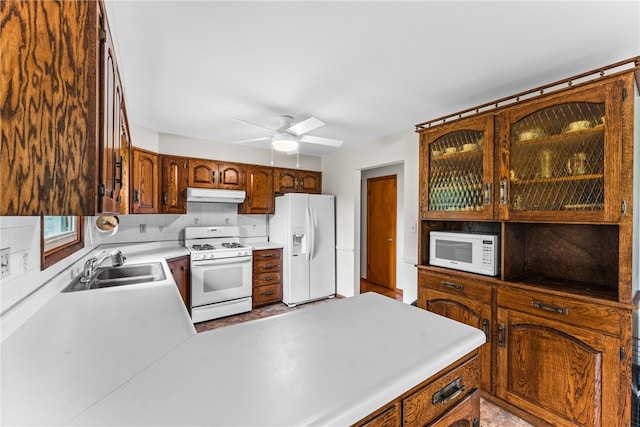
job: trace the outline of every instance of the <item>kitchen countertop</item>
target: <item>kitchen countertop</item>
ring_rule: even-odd
[[[485,335],[477,329],[376,294],[367,294],[308,307],[281,315],[196,334],[165,260],[188,254],[186,248],[141,244],[121,247],[128,264],[161,261],[167,278],[158,282],[67,293],[57,293],[39,310],[2,342],[1,354],[1,425],[8,425],[341,425],[355,422],[483,344]]]
[[[281,244],[273,242],[266,241],[263,241],[259,242],[247,242],[247,244],[251,246],[253,250],[259,250],[278,249],[282,249],[284,246]]]
[[[73,420],[70,425],[341,425],[354,423],[486,342],[484,334],[477,329],[377,294],[368,293],[359,296],[318,305],[276,316],[214,330],[193,336]]]
[[[1,355],[2,413],[0,419],[2,425],[62,425],[69,421],[193,335],[195,331],[164,259],[188,253],[184,248],[162,248],[146,245],[121,248],[127,258],[126,265],[161,260],[167,280],[150,283],[67,293],[57,293],[39,310],[2,343]]]

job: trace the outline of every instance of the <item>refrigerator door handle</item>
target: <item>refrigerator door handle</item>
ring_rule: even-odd
[[[316,220],[315,213],[313,208],[309,207],[310,229],[309,228],[310,234],[310,250],[309,259],[313,259],[315,255],[316,235]]]
[[[311,233],[312,227],[311,218],[310,207],[307,207],[306,212],[306,228],[305,232],[307,238],[306,239],[305,257],[307,261],[311,259],[311,255],[310,253],[311,249],[310,245],[311,241]]]

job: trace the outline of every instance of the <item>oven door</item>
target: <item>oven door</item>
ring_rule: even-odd
[[[252,293],[252,256],[245,256],[212,260],[192,261],[191,266],[191,288],[192,306],[194,307],[242,298],[250,297]]]

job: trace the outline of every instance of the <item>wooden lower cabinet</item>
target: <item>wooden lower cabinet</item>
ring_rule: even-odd
[[[269,249],[267,250],[257,250],[253,252],[253,283],[252,304],[253,308],[268,305],[282,301],[282,249]]]
[[[490,393],[492,392],[492,371],[491,367],[492,343],[492,287],[477,280],[472,280],[461,278],[452,278],[446,275],[435,274],[419,271],[417,305],[421,308],[483,330],[488,341],[480,348],[479,353],[480,362],[482,366],[481,381],[481,388]]]
[[[432,424],[432,427],[480,427],[480,395],[479,391],[476,391],[466,398],[455,407]]]
[[[190,275],[190,256],[182,256],[180,257],[173,258],[166,260],[172,274],[184,303],[189,313],[191,308]]]
[[[619,411],[621,400],[630,397],[630,389],[621,385],[621,375],[625,370],[621,361],[621,343],[619,338],[588,329],[537,316],[499,307],[497,311],[498,330],[497,357],[497,397],[530,413],[556,426],[622,426]]]
[[[388,404],[356,423],[355,426],[405,426],[409,427],[422,426],[479,426],[480,403],[477,388],[479,384],[480,365],[476,350],[465,357],[434,375]],[[470,419],[471,424],[464,424]]]

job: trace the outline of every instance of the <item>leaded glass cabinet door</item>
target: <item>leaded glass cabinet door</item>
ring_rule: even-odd
[[[420,190],[422,211],[421,218],[440,219],[466,219],[471,220],[492,219],[494,215],[493,154],[494,122],[493,115],[462,120],[421,132],[422,159],[429,159],[420,165]]]
[[[499,195],[502,219],[542,221],[591,222],[614,222],[619,220],[621,209],[620,189],[621,137],[621,108],[622,86],[614,82],[590,86],[556,95],[544,101],[531,103],[506,113],[505,135],[501,135],[503,146]]]

